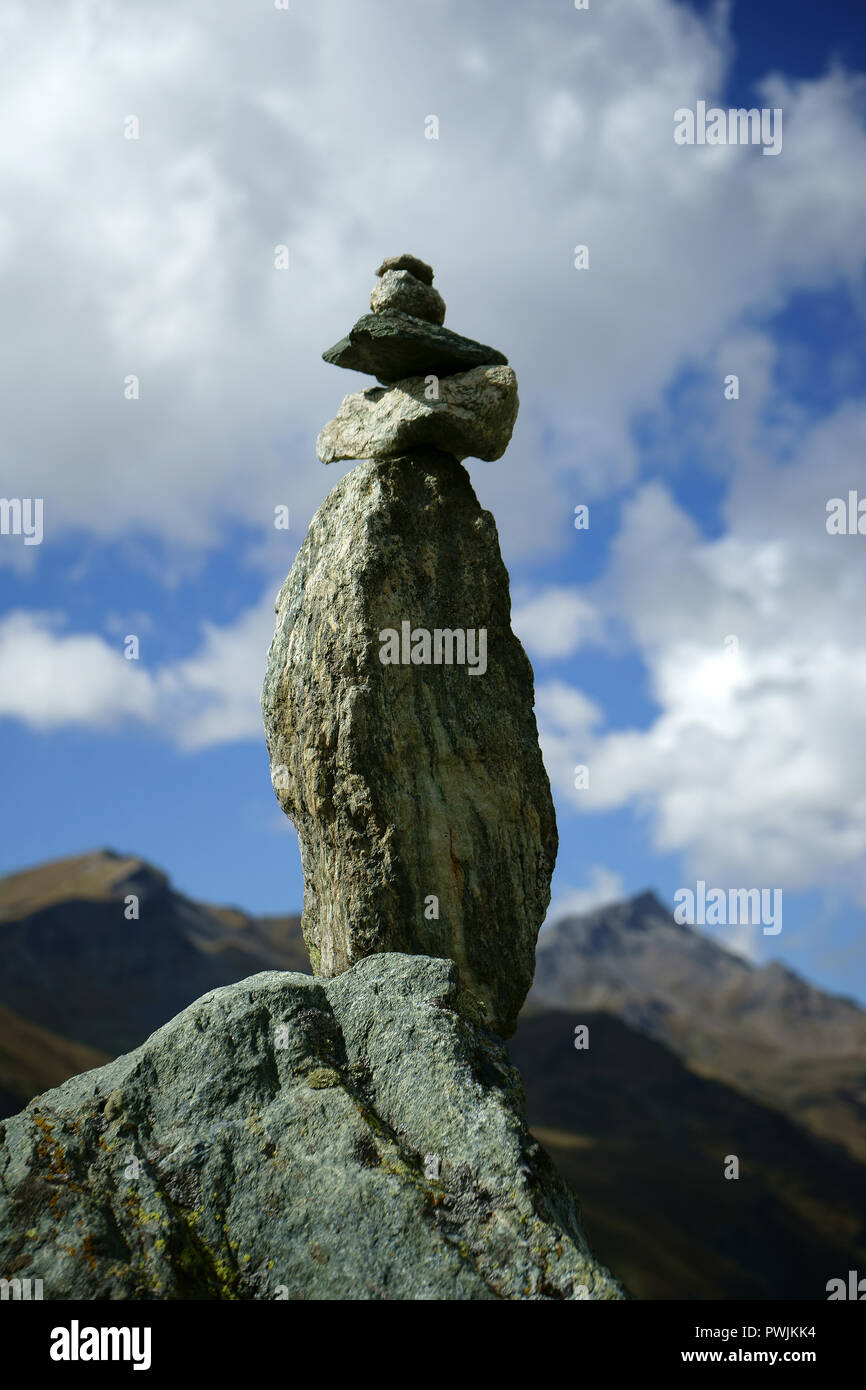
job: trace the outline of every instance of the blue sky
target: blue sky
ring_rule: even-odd
[[[341,473],[315,461],[315,434],[363,379],[319,359],[363,310],[381,257],[409,248],[433,263],[452,327],[503,348],[519,376],[522,414],[505,460],[467,465],[482,502],[494,511],[512,578],[515,626],[535,664],[539,726],[561,828],[554,911],[654,888],[668,904],[681,885],[783,888],[782,935],[715,929],[717,937],[761,960],[776,954],[826,987],[866,998],[865,640],[862,613],[866,537],[826,535],[825,501],[865,485],[866,39],[857,6],[610,0],[579,13],[565,4],[432,3],[419,15],[386,0],[332,0],[283,12],[226,3],[155,3],[139,18],[111,0],[71,6],[49,35],[27,5],[12,1],[0,21],[0,45],[15,76],[0,98],[0,120],[16,134],[0,158],[0,271],[7,322],[0,365],[2,495],[45,498],[45,538],[39,547],[0,535],[0,751],[7,780],[0,871],[105,845],[152,859],[191,895],[265,912],[298,910],[302,888],[296,840],[273,797],[257,705],[276,594],[314,511]],[[783,153],[675,146],[672,113],[697,102],[782,108]],[[590,791],[573,790],[574,764],[590,766]],[[140,637],[140,662],[122,659],[127,633]],[[590,529],[573,529],[575,504],[590,505]],[[573,269],[575,244],[590,246],[589,270]],[[424,140],[424,118],[440,115],[440,140]],[[724,400],[726,374],[740,376],[740,400]],[[272,527],[275,506],[290,507],[290,531]],[[289,271],[274,269],[275,245],[290,247]],[[128,373],[140,377],[140,399],[123,396]],[[140,117],[139,139],[123,138],[129,114]]]

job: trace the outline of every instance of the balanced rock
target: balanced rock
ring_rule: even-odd
[[[405,270],[427,285],[432,285],[434,274],[432,267],[413,255],[405,253],[399,255],[386,258],[375,272],[376,276],[383,277],[390,271],[396,271]]]
[[[447,453],[420,450],[394,460],[362,463],[341,480],[317,512],[277,602],[277,619],[262,699],[274,787],[281,805],[298,829],[305,884],[302,926],[316,975],[335,976],[369,954],[394,951],[449,958],[457,962],[463,1001],[471,1015],[508,1037],[533,977],[536,937],[547,908],[557,843],[554,807],[538,743],[531,666],[511,627],[509,584],[492,515],[480,507],[464,467]]]
[[[460,459],[471,456],[490,461],[501,457],[510,441],[518,410],[517,379],[509,366],[480,367],[442,379],[432,400],[424,377],[409,378],[388,388],[376,387],[346,396],[336,417],[322,430],[317,441],[317,454],[323,463],[349,459],[382,459],[406,454],[419,447],[431,446],[447,452]]]
[[[338,366],[370,374],[387,383],[418,375],[445,376],[483,365],[507,365],[507,358],[498,350],[462,336],[434,323],[426,322],[405,313],[389,311],[384,313],[371,313],[360,318],[345,338],[323,353],[324,360]]]
[[[386,271],[371,293],[370,306],[374,313],[401,312],[423,320],[441,325],[444,321],[446,310],[445,302],[437,291],[404,269]]]
[[[625,1294],[589,1251],[575,1199],[524,1125],[520,1083],[501,1042],[456,1014],[456,967],[449,961],[383,954],[326,983],[292,973],[266,972],[203,996],[131,1053],[49,1091],[0,1126],[0,1268],[7,1279],[41,1280],[44,1300],[613,1300]]]

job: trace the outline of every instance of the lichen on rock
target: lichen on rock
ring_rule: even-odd
[[[448,961],[382,954],[329,983],[286,972],[268,972],[214,991],[190,1006],[133,1052],[50,1091],[0,1126],[0,1269],[21,1279],[41,1278],[45,1300],[142,1300],[617,1299],[623,1290],[589,1253],[574,1199],[521,1118],[520,1085],[501,1042],[456,1013],[456,967]],[[440,1157],[438,1177],[426,1176],[432,1151]]]

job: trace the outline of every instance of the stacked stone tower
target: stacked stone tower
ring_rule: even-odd
[[[537,933],[546,912],[557,845],[554,809],[538,743],[531,666],[511,628],[509,584],[492,515],[480,507],[461,459],[501,457],[510,439],[518,408],[516,377],[502,353],[442,327],[446,309],[428,265],[407,254],[382,263],[368,313],[323,357],[336,365],[369,373],[382,384],[348,396],[317,442],[321,461],[365,459],[342,479],[321,506],[276,601],[277,621],[262,698],[274,786],[281,805],[298,829],[305,882],[303,930],[315,974],[333,977],[373,953],[392,952],[451,958],[459,967],[461,1007],[475,1020],[509,1037],[532,980]]]

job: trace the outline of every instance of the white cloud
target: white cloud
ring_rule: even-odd
[[[58,615],[15,611],[0,620],[0,715],[18,720],[40,731],[77,727],[104,732],[136,724],[154,730],[188,751],[242,739],[265,739],[259,702],[268,646],[274,630],[274,584],[259,603],[226,626],[204,623],[199,648],[191,657],[151,670],[143,660],[126,660],[120,635],[113,643],[98,635],[65,633]]]
[[[587,884],[582,889],[563,884],[555,886],[546,921],[553,922],[571,915],[579,915],[621,900],[625,897],[625,883],[621,875],[604,865],[594,864],[589,867]]]
[[[134,662],[125,660],[120,645],[112,647],[96,634],[65,634],[60,630],[61,620],[56,614],[13,612],[0,621],[0,715],[18,719],[42,731],[73,725],[113,727],[127,719],[152,720],[156,710],[156,692],[153,679]]]
[[[275,628],[274,601],[278,585],[268,590],[260,603],[243,613],[233,624],[222,627],[210,623],[204,624],[202,644],[198,652],[164,673],[163,687],[191,707],[190,713],[177,719],[175,726],[179,740],[184,747],[195,748],[246,738],[264,739],[260,700],[268,648]]]
[[[598,618],[592,603],[573,588],[566,586],[552,586],[533,596],[515,603],[512,614],[512,628],[531,655],[546,658],[561,658],[572,654],[589,641],[597,639],[599,632]]]
[[[156,0],[143,12],[114,0],[82,0],[57,12],[49,32],[28,0],[6,0],[0,24],[8,60],[1,98],[0,205],[12,210],[0,228],[5,333],[0,347],[0,376],[6,391],[0,461],[6,489],[46,497],[47,545],[77,525],[104,539],[143,530],[177,547],[213,547],[237,520],[266,531],[275,503],[288,502],[300,529],[336,477],[315,462],[314,437],[359,378],[323,365],[318,356],[363,310],[380,256],[409,247],[434,262],[452,326],[503,347],[518,369],[523,406],[513,445],[500,465],[472,465],[485,504],[493,507],[509,556],[563,542],[572,506],[629,483],[636,465],[631,426],[685,363],[704,359],[746,319],[778,305],[792,289],[856,277],[866,257],[866,141],[857,108],[860,84],[839,70],[813,83],[768,84],[766,98],[785,110],[785,153],[772,161],[740,148],[681,148],[672,139],[674,110],[720,92],[731,49],[721,8],[706,22],[672,0],[606,0],[603,24],[568,7],[438,1],[423,12],[384,0],[324,0],[286,12],[219,1],[182,7]],[[121,382],[129,372],[140,375],[141,399],[124,401]],[[590,271],[573,270],[576,243],[590,246]],[[123,122],[132,113],[141,119],[140,140],[123,139]],[[272,268],[277,243],[290,246],[291,270]],[[424,140],[424,117],[440,116],[440,140]]]
[[[725,507],[727,530],[719,539],[706,539],[658,481],[639,489],[626,506],[608,572],[593,590],[599,608],[623,621],[646,665],[658,713],[645,728],[603,729],[577,691],[572,702],[562,682],[539,691],[538,710],[548,771],[561,796],[583,810],[607,810],[628,805],[647,812],[656,850],[683,854],[689,873],[715,883],[800,889],[828,883],[866,903],[866,796],[861,782],[866,756],[866,630],[863,619],[866,584],[866,537],[826,534],[826,498],[845,495],[862,475],[866,408],[845,406],[803,433],[795,455],[779,466],[763,448],[760,424],[743,433],[740,463]],[[590,789],[574,791],[571,766],[578,761],[590,766]]]

